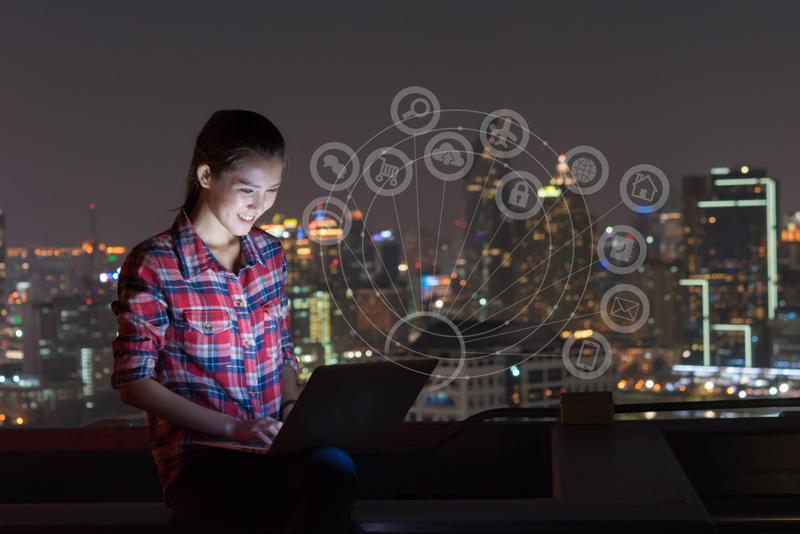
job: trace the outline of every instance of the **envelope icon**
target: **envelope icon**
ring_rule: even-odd
[[[612,306],[610,314],[612,316],[629,321],[634,322],[639,314],[642,303],[616,296],[612,299]]]

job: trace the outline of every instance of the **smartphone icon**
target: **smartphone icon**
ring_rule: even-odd
[[[576,363],[576,367],[585,371],[591,371],[595,370],[600,350],[600,345],[595,341],[588,339],[583,339],[579,348],[578,355]]]

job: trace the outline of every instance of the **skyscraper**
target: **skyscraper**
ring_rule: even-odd
[[[517,282],[514,287],[515,301],[522,305],[517,321],[534,324],[545,321],[559,329],[572,317],[577,317],[572,322],[573,328],[591,328],[591,320],[581,317],[591,312],[593,300],[592,287],[586,282],[591,272],[594,234],[588,210],[581,196],[567,187],[575,182],[562,155],[550,181],[537,192],[542,208],[538,216],[514,222],[516,241],[519,245],[514,254],[515,275]]]
[[[689,349],[695,358],[693,363],[753,366],[769,366],[769,339],[768,322],[775,318],[778,306],[777,235],[777,182],[764,172],[743,166],[739,169],[713,168],[707,176],[690,176],[683,179],[683,210],[686,240],[686,279],[681,282],[691,292],[687,300],[689,323]]]
[[[464,179],[464,206],[465,230],[463,250],[455,268],[464,284],[459,290],[461,302],[454,303],[452,310],[461,310],[458,315],[467,316],[475,312],[474,318],[484,318],[493,313],[502,312],[503,308],[512,302],[512,294],[499,294],[515,279],[509,253],[514,243],[514,227],[508,223],[495,202],[495,195],[499,181],[505,172],[505,161],[495,156],[491,149],[478,141],[475,146],[476,155],[472,168]]]

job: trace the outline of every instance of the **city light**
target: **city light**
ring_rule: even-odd
[[[721,187],[752,186],[762,185],[766,188],[765,199],[726,201],[704,201],[698,202],[698,207],[766,207],[765,221],[767,234],[766,242],[767,246],[767,277],[768,319],[774,319],[778,303],[777,240],[777,189],[775,181],[770,177],[762,178],[727,178],[715,179],[714,184]]]
[[[710,365],[710,315],[709,304],[710,296],[708,280],[700,279],[681,279],[678,283],[682,286],[697,286],[701,287],[702,309],[702,324],[703,346],[703,365],[707,366]]]
[[[557,198],[561,196],[561,190],[557,187],[552,185],[548,185],[538,189],[537,193],[540,198]]]
[[[743,332],[745,353],[745,367],[752,367],[752,343],[753,343],[751,330],[751,326],[746,324],[741,325],[733,324],[716,324],[711,328],[715,331]]]
[[[516,365],[512,365],[510,368],[511,374],[515,377],[521,376],[520,375],[521,373],[519,368]]]

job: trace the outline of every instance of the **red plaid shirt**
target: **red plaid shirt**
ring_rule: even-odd
[[[113,341],[114,369],[111,379],[113,389],[143,378],[154,378],[174,392],[202,406],[245,420],[270,416],[278,419],[282,393],[279,381],[284,363],[298,369],[291,342],[286,285],[286,262],[281,242],[256,227],[242,238],[243,267],[237,275],[223,268],[197,234],[188,216],[181,211],[171,229],[148,239],[131,250],[122,267],[118,281],[118,299],[111,304],[118,321],[118,337]],[[209,451],[185,446],[190,440],[213,437],[177,426],[149,413],[147,417],[149,443],[164,492],[192,459]]]

